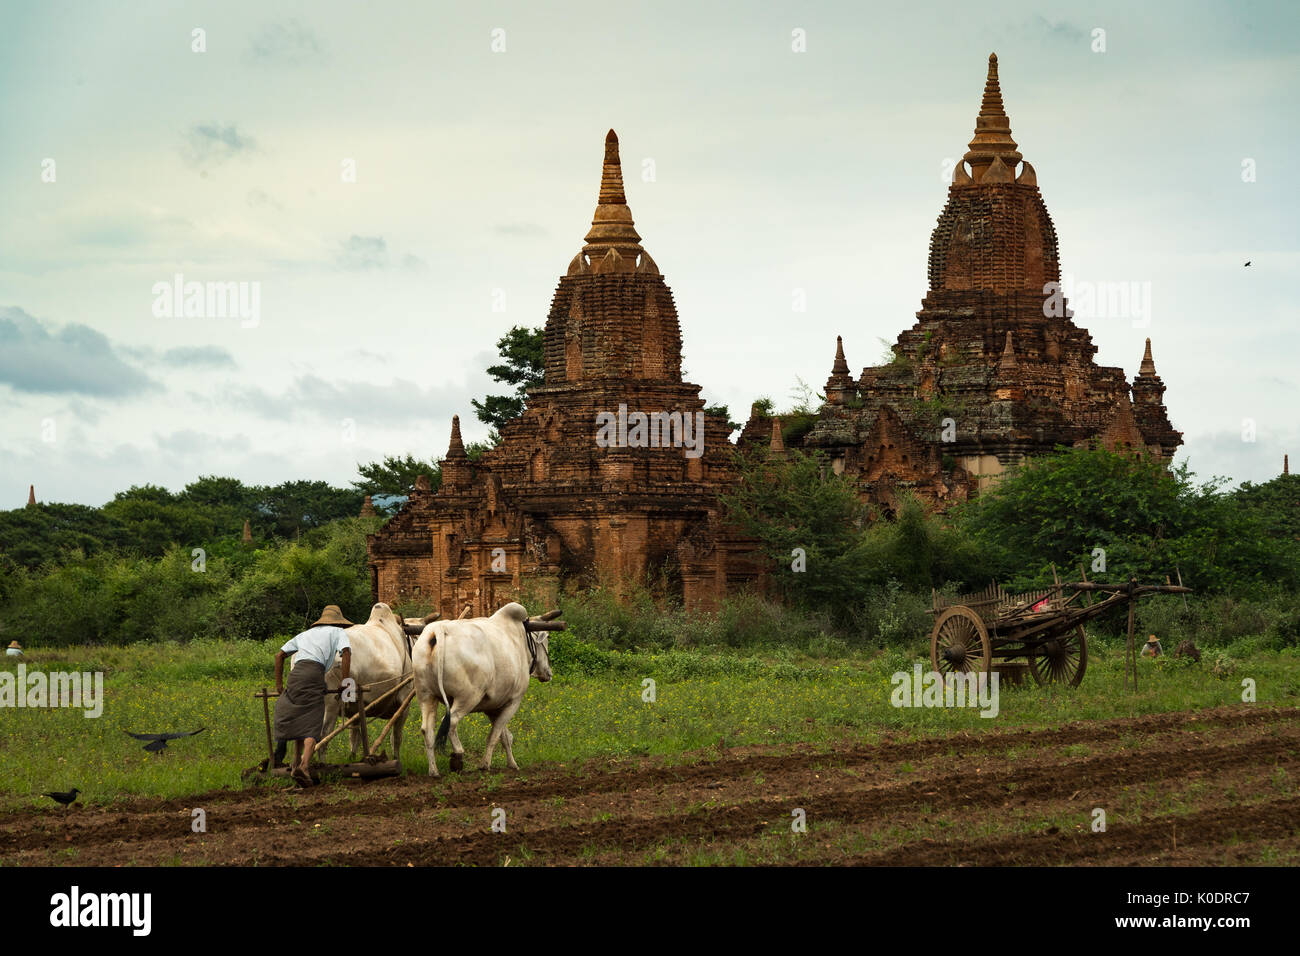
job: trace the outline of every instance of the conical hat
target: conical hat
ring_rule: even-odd
[[[352,622],[348,621],[342,614],[340,608],[336,605],[328,605],[324,609],[320,618],[310,626],[315,627],[325,625],[329,626],[348,627],[353,626]]]
[[[21,649],[21,646],[17,640],[13,640],[7,647],[12,648]]]
[[[1148,644],[1159,643],[1158,639],[1155,634],[1151,634],[1147,641]]]

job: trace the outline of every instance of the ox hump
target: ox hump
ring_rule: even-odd
[[[518,622],[524,622],[528,617],[528,612],[522,605],[516,602],[511,602],[501,607],[492,617],[503,617]]]

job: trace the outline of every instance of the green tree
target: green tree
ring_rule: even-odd
[[[405,457],[387,456],[382,461],[357,465],[361,480],[352,482],[352,488],[362,495],[408,495],[413,491],[417,477],[424,474],[429,477],[431,489],[436,491],[440,485],[441,473],[440,462],[418,459],[408,453]]]
[[[1257,514],[1269,534],[1278,539],[1300,541],[1300,474],[1285,474],[1260,484],[1244,481],[1233,496],[1244,507]]]
[[[60,564],[70,558],[91,555],[113,549],[125,533],[119,522],[99,509],[83,505],[50,503],[32,507],[0,512],[0,553],[13,566],[35,569],[44,564]]]
[[[1080,565],[1091,568],[1098,548],[1105,553],[1106,572],[1088,571],[1103,580],[1125,579],[1131,575],[1157,583],[1179,571],[1187,585],[1202,589],[1249,590],[1273,581],[1296,581],[1300,568],[1295,544],[1269,536],[1263,516],[1267,509],[1252,509],[1239,498],[1222,492],[1222,478],[1198,484],[1186,464],[1171,468],[1154,459],[1114,453],[1101,449],[1071,449],[1027,461],[969,504],[962,515],[962,526],[997,557],[998,578],[1016,587],[1036,586],[1051,580],[1050,563],[1071,576]]]
[[[104,505],[101,511],[119,526],[120,531],[112,543],[118,551],[127,554],[159,557],[172,547],[202,547],[217,535],[217,526],[207,509],[172,494],[168,489],[152,485],[136,486],[115,495],[113,500]]]
[[[757,540],[773,567],[773,578],[788,599],[845,620],[864,596],[871,573],[865,530],[869,515],[850,481],[834,472],[821,454],[790,451],[785,459],[770,459],[763,453],[735,456],[741,478],[732,490],[720,496],[730,522]]]
[[[260,510],[269,520],[273,533],[286,538],[337,519],[355,517],[359,512],[364,497],[354,490],[336,488],[323,481],[298,480],[286,482],[264,490]]]
[[[514,392],[504,395],[486,395],[483,401],[471,400],[479,420],[489,425],[497,432],[509,421],[522,415],[527,389],[542,384],[544,376],[544,329],[513,326],[496,344],[504,363],[491,366],[486,370],[494,380],[514,387]]]

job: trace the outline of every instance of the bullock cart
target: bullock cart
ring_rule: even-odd
[[[343,731],[355,727],[360,735],[363,752],[362,760],[341,764],[313,762],[310,771],[314,783],[338,779],[371,779],[398,776],[402,771],[399,753],[391,758],[380,748],[397,723],[405,718],[415,696],[414,677],[412,673],[397,679],[390,679],[356,687],[356,700],[345,705],[345,721],[317,741],[317,751]],[[276,761],[270,701],[280,695],[264,687],[252,697],[262,700],[268,758],[241,773],[245,783],[277,778],[292,779],[290,769]],[[557,619],[562,612],[553,610],[543,615],[531,617],[523,623],[528,632],[565,630],[566,623]],[[401,701],[373,742],[369,739],[368,714],[380,709],[385,714],[391,711],[394,700]],[[412,643],[438,614],[420,620],[404,619],[403,629]],[[344,693],[343,687],[325,692],[337,695]],[[467,618],[471,607],[466,606],[459,619]]]
[[[1128,612],[1128,638],[1126,656],[1126,688],[1130,671],[1136,690],[1138,648],[1134,644],[1135,603],[1139,597],[1160,593],[1191,594],[1191,589],[1179,585],[1138,585],[1135,578],[1123,583],[1105,584],[1088,581],[1085,573],[1081,582],[1057,583],[1049,589],[1009,595],[995,582],[981,592],[949,598],[932,592],[932,610],[935,620],[931,635],[931,661],[933,670],[942,674],[997,671],[1017,678],[1026,668],[1038,685],[1066,684],[1079,686],[1087,667],[1086,623],[1126,608]]]

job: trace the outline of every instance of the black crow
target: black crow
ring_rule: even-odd
[[[1251,265],[1251,261],[1246,261],[1244,264],[1245,267],[1249,267]]]
[[[70,791],[64,792],[44,792],[42,795],[53,799],[62,805],[67,806],[75,802],[79,793],[79,789],[74,787]]]
[[[150,734],[141,734],[125,732],[130,736],[138,740],[149,741],[143,749],[151,752],[158,753],[165,749],[168,741],[201,733],[206,728],[201,728],[192,732],[185,732]]]

